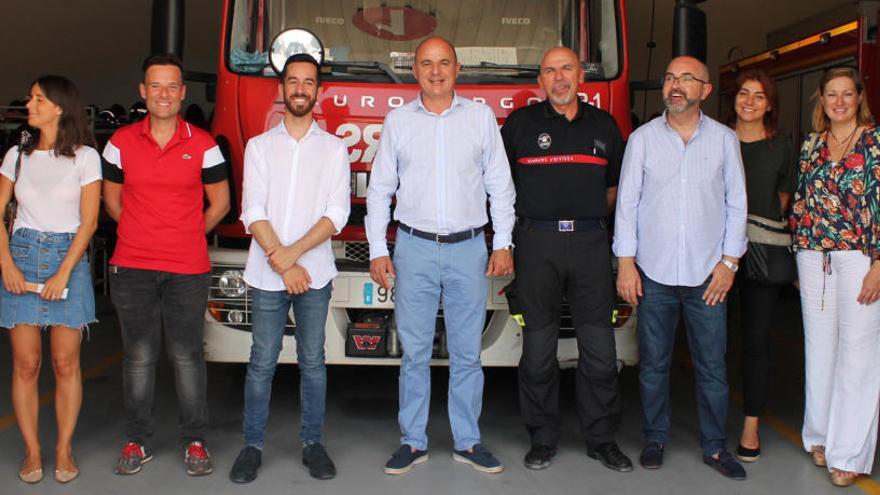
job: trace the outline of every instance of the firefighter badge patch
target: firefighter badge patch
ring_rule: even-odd
[[[550,135],[546,133],[543,133],[538,136],[538,144],[539,148],[545,150],[550,148],[552,140]]]

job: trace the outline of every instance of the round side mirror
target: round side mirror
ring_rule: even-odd
[[[324,51],[322,43],[316,35],[308,30],[300,28],[295,28],[283,31],[276,36],[271,43],[270,52],[270,61],[274,70],[280,75],[284,67],[284,63],[290,56],[301,53],[305,53],[310,55],[317,61],[319,65],[323,63]]]

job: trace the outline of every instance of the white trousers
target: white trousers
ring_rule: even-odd
[[[880,301],[865,306],[856,302],[864,278],[870,267],[870,258],[859,251],[834,251],[829,254],[831,272],[826,274],[821,251],[798,251],[797,258],[805,337],[806,398],[802,438],[805,450],[810,451],[812,446],[825,446],[828,469],[835,468],[847,471],[870,474],[876,445],[880,394],[880,370],[877,365],[880,354]]]

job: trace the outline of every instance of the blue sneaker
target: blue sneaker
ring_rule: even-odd
[[[703,459],[704,463],[711,467],[726,477],[733,480],[745,480],[747,476],[746,472],[740,463],[726,450],[719,451],[717,459],[712,456],[703,455]]]
[[[427,461],[429,459],[427,450],[414,450],[409,444],[403,444],[391,457],[384,467],[384,473],[391,475],[398,475],[403,474],[411,470],[413,466]]]
[[[502,472],[504,468],[500,461],[496,458],[480,444],[475,444],[472,448],[472,452],[465,450],[454,450],[453,455],[453,459],[458,462],[468,464],[480,471],[488,473],[498,473]]]

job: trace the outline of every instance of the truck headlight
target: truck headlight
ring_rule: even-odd
[[[243,279],[243,274],[241,270],[226,270],[219,278],[218,283],[219,289],[225,297],[234,298],[243,297],[248,287]]]
[[[228,312],[228,321],[233,324],[242,324],[244,321],[244,313],[239,310],[233,310]]]

